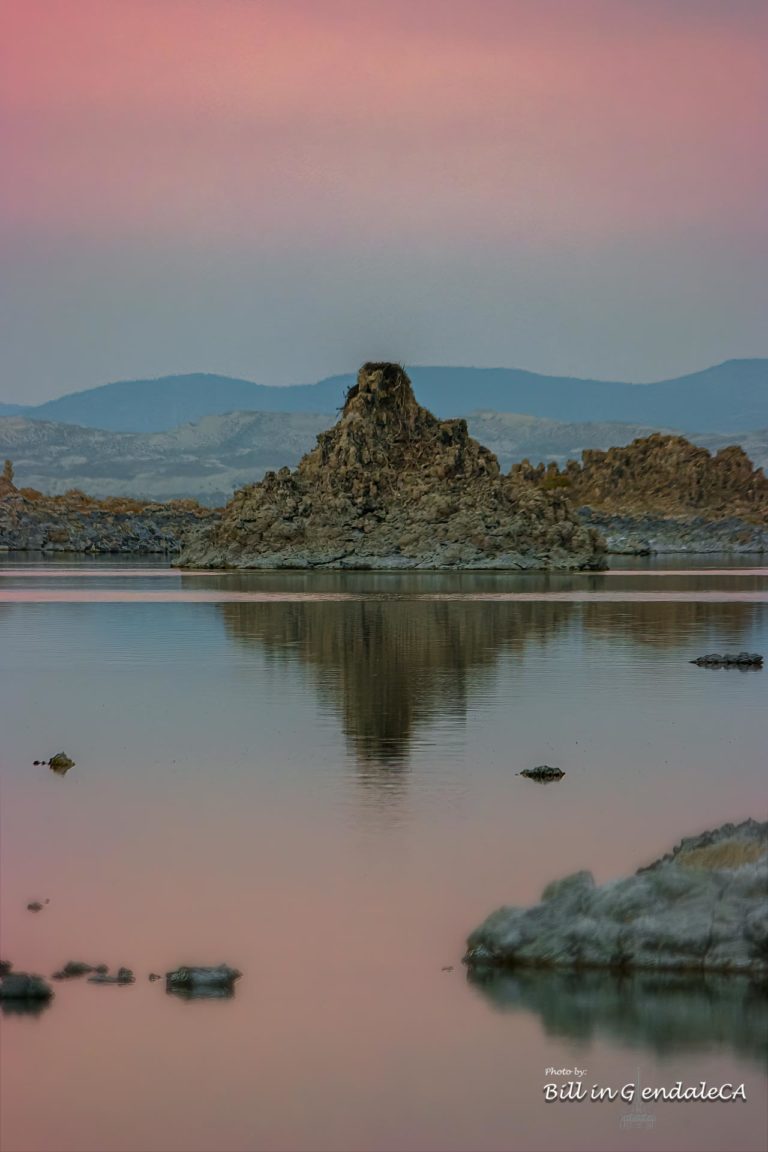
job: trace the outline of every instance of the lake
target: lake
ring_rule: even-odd
[[[183,573],[160,562],[5,556],[0,567],[0,896],[1,955],[22,969],[49,975],[69,959],[130,966],[138,981],[126,987],[56,982],[54,1000],[40,1014],[0,1017],[0,1147],[6,1152],[224,1152],[319,1150],[763,1150],[766,1133],[764,1002],[738,980],[698,982],[536,974],[473,984],[461,963],[465,938],[497,905],[534,903],[548,881],[585,867],[601,882],[651,862],[685,835],[766,812],[767,671],[712,671],[688,663],[708,650],[768,650],[768,570],[710,557],[628,562],[599,574]],[[582,1070],[559,1078],[602,1087],[745,1084],[746,1103],[657,1102],[638,1108],[618,1100],[545,1101],[546,1068]],[[180,965],[223,962],[243,970],[232,1000],[183,1001],[147,978]],[[565,769],[563,781],[544,787],[517,774],[543,762]],[[34,763],[62,750],[77,762],[64,777]],[[30,900],[50,901],[37,915],[26,910]]]

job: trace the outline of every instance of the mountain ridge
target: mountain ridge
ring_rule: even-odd
[[[442,419],[463,416],[479,409],[516,413],[567,422],[619,422],[698,433],[739,433],[768,426],[768,358],[730,359],[699,371],[657,382],[635,383],[538,374],[524,369],[417,365],[408,369],[420,402]],[[118,381],[71,393],[39,405],[0,404],[0,416],[21,415],[30,420],[46,420],[120,432],[160,432],[213,415],[236,411],[328,413],[340,409],[355,378],[352,373],[330,376],[310,384],[273,386],[213,373],[191,373],[136,380]]]

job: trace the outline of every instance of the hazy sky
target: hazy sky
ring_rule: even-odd
[[[383,356],[408,362],[519,366],[542,371],[642,380],[682,373],[734,356],[768,355],[768,3],[759,0],[226,0],[0,0],[1,399],[33,401],[115,379],[195,370],[220,371],[269,383],[306,382]]]

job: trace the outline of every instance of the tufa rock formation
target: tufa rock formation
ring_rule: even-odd
[[[570,460],[562,471],[554,464],[532,468],[526,460],[510,469],[512,475],[535,482],[546,489],[565,490],[579,504],[600,511],[641,515],[684,516],[699,515],[715,520],[735,516],[759,525],[768,525],[768,481],[762,469],[754,467],[742,448],[734,445],[720,450],[713,456],[704,448],[696,446],[682,436],[656,433],[627,445],[606,450],[584,450],[581,464]]]
[[[761,552],[768,548],[768,479],[761,468],[755,468],[743,449],[735,445],[720,449],[714,456],[681,436],[656,433],[624,447],[583,451],[581,464],[571,460],[562,470],[554,463],[534,467],[526,460],[510,469],[513,477],[535,483],[545,490],[564,492],[580,509],[582,521],[605,534],[610,552],[722,551]]]
[[[465,962],[474,970],[521,967],[633,969],[742,973],[766,979],[768,969],[768,824],[749,820],[739,825],[730,824],[682,841],[673,851],[635,874],[597,887],[590,872],[581,871],[547,885],[539,904],[529,909],[506,907],[495,911],[469,938]]]
[[[286,468],[236,492],[219,521],[186,539],[181,566],[252,568],[311,567],[407,568],[603,568],[601,540],[595,531],[581,526],[562,492],[546,492],[522,478],[501,475],[496,457],[469,437],[465,420],[440,421],[416,403],[407,373],[394,363],[367,363],[349,392],[338,424],[318,436],[317,447],[303,458],[294,472]]]

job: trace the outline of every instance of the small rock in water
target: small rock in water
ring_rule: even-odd
[[[148,978],[150,982],[153,982],[162,979],[162,975],[155,973],[150,973]]]
[[[181,967],[171,972],[166,973],[166,991],[190,998],[219,997],[226,997],[234,995],[234,983],[243,973],[224,964],[212,967]]]
[[[43,978],[38,975],[19,972],[4,975],[0,984],[0,1000],[49,1000],[53,994],[52,990]]]
[[[443,972],[452,972],[453,970],[453,966],[451,965],[446,965],[441,968],[442,973]]]
[[[60,752],[51,757],[48,762],[49,768],[58,774],[63,775],[71,768],[75,766],[75,762],[64,752]]]
[[[115,975],[110,975],[100,970],[103,966],[99,966],[101,967],[88,977],[88,982],[100,984],[117,984],[121,985],[135,983],[135,978],[133,972],[128,968],[120,967]]]
[[[558,767],[554,767],[546,765],[542,765],[531,769],[525,769],[520,772],[520,775],[529,779],[542,783],[548,783],[560,780],[564,777],[565,773]]]
[[[93,966],[83,962],[70,961],[59,970],[53,974],[52,979],[61,980],[76,978],[92,973],[107,972],[108,969],[106,965]]]
[[[37,901],[33,901],[27,904],[27,910],[34,912],[38,912],[42,910],[44,906],[41,902]]]
[[[710,653],[690,661],[697,666],[711,668],[761,668],[763,664],[763,658],[760,654],[743,651],[736,654],[730,654]]]

